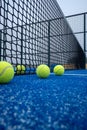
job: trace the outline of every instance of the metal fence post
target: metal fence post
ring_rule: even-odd
[[[0,29],[0,62],[1,60],[1,53],[2,41],[2,31]]]
[[[50,66],[50,19],[48,22],[48,66]]]
[[[23,26],[21,26],[21,66],[23,63]]]
[[[84,52],[86,56],[86,14],[84,12]],[[85,67],[86,65],[86,58],[85,60]]]
[[[86,50],[86,14],[84,12],[84,53]]]

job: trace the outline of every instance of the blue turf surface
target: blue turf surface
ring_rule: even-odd
[[[40,79],[35,75],[31,75],[15,76],[13,80],[8,84],[6,85],[0,85],[0,130],[87,130],[87,75],[82,76],[80,75],[70,75],[56,76],[52,74],[46,79]],[[77,71],[66,71],[65,74],[87,74],[86,70],[79,70]]]

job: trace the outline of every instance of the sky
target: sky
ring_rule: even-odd
[[[62,12],[63,12],[65,16],[76,14],[80,13],[87,12],[87,0],[57,0],[57,1],[59,5],[62,10]]]

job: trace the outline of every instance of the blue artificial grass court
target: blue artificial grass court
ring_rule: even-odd
[[[46,79],[42,79],[38,78],[35,74],[33,75],[29,75],[15,76],[13,80],[8,84],[2,85],[0,85],[0,130],[87,130],[87,70],[75,70],[71,71],[66,71],[64,75],[62,76],[56,76],[52,74]]]

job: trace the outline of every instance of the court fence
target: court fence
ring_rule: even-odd
[[[66,16],[66,18],[69,24],[72,29],[73,33],[77,39],[86,56],[85,63],[85,67],[87,70],[87,12],[83,12],[85,13],[73,14],[75,15]]]
[[[17,71],[16,69],[17,65],[24,65],[26,69],[25,74],[30,74],[35,73],[36,67],[41,64],[46,64],[50,67],[51,71],[53,71],[53,67],[58,64],[60,64],[64,66],[66,70],[69,69],[85,69],[85,54],[74,33],[63,14],[56,0],[32,0],[34,1],[28,0],[17,0],[19,1],[13,0],[4,0],[0,1],[0,53],[0,61],[6,61],[10,62],[14,67],[16,73]]]

